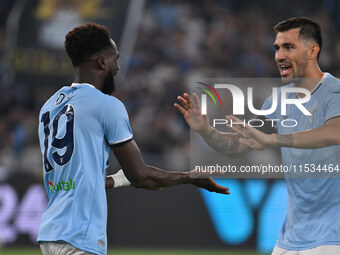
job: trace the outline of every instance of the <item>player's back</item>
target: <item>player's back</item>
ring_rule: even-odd
[[[102,119],[103,112],[108,102],[119,109],[122,105],[120,101],[112,97],[105,95],[91,85],[87,84],[79,84],[69,87],[64,87],[51,97],[42,108],[39,117],[39,139],[43,157],[44,173],[44,184],[49,198],[49,202],[42,217],[38,241],[56,241],[61,240],[67,242],[80,249],[99,254],[106,254],[106,227],[107,211],[105,187],[106,167],[110,151],[110,147],[107,141]]]

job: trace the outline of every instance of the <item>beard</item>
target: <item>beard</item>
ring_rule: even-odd
[[[307,55],[305,59],[303,62],[297,63],[296,68],[296,73],[293,74],[293,77],[282,77],[281,80],[284,85],[286,85],[290,83],[293,83],[297,86],[305,79],[307,67],[308,67],[308,62]]]
[[[103,84],[101,91],[101,92],[105,94],[110,95],[116,90],[114,76],[113,77],[113,72],[109,72],[105,78]]]

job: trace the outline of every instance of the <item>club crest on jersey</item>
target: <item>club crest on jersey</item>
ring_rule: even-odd
[[[75,189],[75,183],[70,177],[70,181],[68,182],[62,181],[56,184],[55,184],[49,180],[48,179],[49,185],[49,191],[53,194],[58,191],[69,191]]]

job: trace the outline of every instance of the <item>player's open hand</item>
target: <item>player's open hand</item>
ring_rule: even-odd
[[[206,177],[204,178],[193,178],[191,179],[191,183],[197,187],[205,189],[211,192],[214,192],[218,193],[230,195],[229,188],[227,187],[225,187],[218,184],[211,178],[210,177]]]
[[[206,132],[207,129],[208,131],[209,126],[209,122],[208,115],[202,115],[201,112],[201,108],[200,101],[196,93],[192,94],[193,101],[187,93],[183,93],[183,97],[179,96],[177,98],[180,103],[180,104],[175,103],[174,106],[178,111],[182,114],[190,128],[197,132],[202,133]]]
[[[234,131],[242,136],[239,140],[240,143],[248,146],[254,149],[259,150],[264,150],[274,145],[275,140],[273,140],[273,136],[271,135],[266,134],[246,124],[244,126],[242,121],[234,116],[230,115],[225,117],[228,121],[227,127],[231,128]],[[231,126],[230,123],[234,123]],[[239,124],[234,124],[236,123],[241,123]]]

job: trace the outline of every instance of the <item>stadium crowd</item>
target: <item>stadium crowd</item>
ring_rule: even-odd
[[[173,107],[176,97],[189,89],[189,84],[199,77],[279,77],[275,62],[273,45],[274,35],[272,27],[279,21],[292,16],[308,16],[318,21],[324,29],[323,34],[325,44],[322,50],[320,62],[322,68],[338,77],[340,76],[340,18],[337,14],[340,10],[340,4],[335,0],[310,1],[307,6],[303,0],[271,1],[267,0],[257,1],[246,0],[214,1],[203,0],[199,1],[189,0],[148,0],[144,6],[144,10],[132,56],[128,63],[127,76],[118,80],[116,96],[125,102],[136,139],[143,151],[147,153],[144,157],[152,164],[161,165],[169,169],[187,170],[189,159],[189,131],[182,117]],[[37,129],[40,106],[39,94],[33,93],[29,87],[15,82],[9,83],[2,80],[0,87],[0,180],[17,171],[34,173],[37,178],[41,178],[41,157],[38,142]],[[9,11],[13,4],[11,1],[0,1],[0,53],[2,57],[6,34],[6,22]],[[4,77],[4,61],[1,61],[0,74]],[[285,6],[295,6],[288,10]],[[51,90],[51,95],[55,89],[55,85]]]

